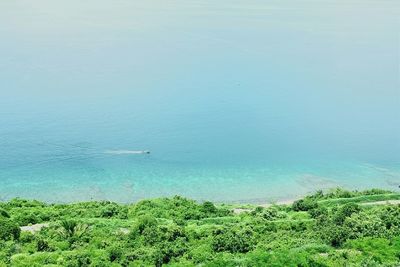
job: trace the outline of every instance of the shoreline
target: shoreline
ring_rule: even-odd
[[[0,199],[0,203],[5,203],[14,200],[31,201],[48,205],[70,205],[82,203],[99,202],[110,203],[114,203],[123,206],[127,206],[134,205],[142,201],[150,201],[166,199],[171,199],[175,197],[185,198],[186,199],[201,204],[205,202],[211,202],[217,206],[234,208],[241,209],[245,209],[257,207],[262,207],[266,208],[277,205],[292,205],[295,201],[300,200],[315,193],[317,191],[313,191],[303,195],[291,198],[283,198],[279,200],[270,200],[266,199],[263,201],[260,199],[254,200],[245,201],[247,200],[229,201],[215,201],[211,200],[203,199],[198,200],[190,197],[179,195],[168,196],[164,196],[152,198],[145,198],[135,201],[126,203],[122,202],[114,201],[107,199],[95,199],[78,201],[60,202],[43,201],[33,198],[29,198],[17,197],[6,199]],[[325,194],[331,192],[334,190],[343,190],[344,192],[361,193],[365,191],[372,190],[385,190],[386,194],[379,193],[375,194],[371,194],[368,196],[382,196],[388,194],[394,196],[396,201],[399,199],[400,201],[400,190],[393,190],[379,189],[373,188],[365,190],[351,190],[344,188],[338,187],[327,190],[321,190]],[[352,198],[358,198],[356,197],[346,197],[338,198],[337,196],[336,200]],[[381,202],[388,201],[386,200],[382,200]],[[323,199],[318,201],[324,201]],[[363,202],[362,200],[359,202]]]

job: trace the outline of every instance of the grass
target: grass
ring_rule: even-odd
[[[395,200],[400,200],[400,193],[389,193],[385,194],[369,195],[364,195],[356,197],[348,198],[344,198],[330,199],[318,201],[318,203],[322,206],[330,207],[333,206],[338,205],[342,205],[348,203],[364,203],[380,201]]]

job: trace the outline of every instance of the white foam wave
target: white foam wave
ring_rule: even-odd
[[[148,154],[151,152],[147,150],[107,150],[103,152],[106,154],[113,154],[117,155],[130,154]]]

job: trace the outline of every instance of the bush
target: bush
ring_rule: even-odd
[[[314,200],[309,198],[305,198],[305,199],[298,200],[293,203],[292,206],[292,207],[294,211],[306,211],[317,208],[318,207],[318,203]]]
[[[143,233],[146,229],[151,228],[157,227],[157,221],[155,217],[150,215],[143,215],[145,216],[140,216],[134,226],[132,232],[135,233],[143,234]]]
[[[228,210],[215,207],[213,203],[209,202],[205,202],[201,205],[192,200],[187,199],[179,196],[174,197],[169,199],[165,198],[150,200],[145,200],[141,201],[134,205],[129,208],[128,218],[134,218],[138,216],[145,215],[151,215],[158,218],[172,219],[176,221],[183,220],[196,220],[204,218],[227,215],[230,213]]]
[[[325,198],[331,199],[332,198],[349,198],[353,197],[357,195],[357,192],[351,192],[347,190],[340,188],[336,188],[332,190],[330,190],[326,195],[325,193]]]
[[[358,204],[352,203],[346,203],[346,204],[339,208],[337,212],[334,214],[333,221],[337,224],[343,224],[345,219],[355,213],[359,212],[361,209]]]
[[[92,262],[92,258],[90,254],[87,252],[77,252],[79,253],[70,254],[65,257],[66,262],[65,266],[72,267],[86,267],[90,266]]]
[[[308,210],[308,212],[312,218],[316,219],[321,217],[324,216],[328,216],[328,209],[324,207],[319,207],[314,209]]]
[[[114,205],[110,204],[102,208],[100,216],[106,218],[110,218],[118,215],[119,213],[119,209],[117,205]]]
[[[215,206],[212,202],[207,201],[203,203],[202,206],[201,210],[205,213],[210,214],[215,214],[217,212],[217,208]]]
[[[341,226],[331,225],[327,225],[320,231],[321,237],[321,238],[334,247],[340,247],[346,241],[349,236],[347,229]]]
[[[251,250],[253,246],[253,240],[254,232],[249,228],[248,227],[238,230],[225,228],[214,231],[213,236],[213,247],[214,251],[219,252],[225,251],[233,253],[245,253]]]
[[[9,213],[5,210],[0,208],[0,218],[10,218],[10,217]]]
[[[391,240],[380,238],[374,238],[369,237],[356,240],[348,241],[345,246],[348,248],[356,249],[371,257],[376,261],[380,263],[389,263],[394,265],[399,262],[400,256],[400,238],[395,239]]]
[[[27,211],[22,211],[18,213],[14,216],[15,223],[16,222],[21,226],[27,226],[25,225],[40,223],[41,221],[41,220],[35,213]]]
[[[51,251],[52,249],[50,247],[48,242],[47,241],[47,240],[42,239],[38,239],[36,242],[36,247],[37,251]]]
[[[15,199],[11,199],[7,204],[8,207],[31,207],[29,208],[36,207],[45,207],[46,205],[45,203],[35,200],[28,200],[17,198],[13,198]]]
[[[4,219],[0,218],[0,240],[9,240],[13,239],[15,240],[19,239],[21,230],[20,229],[17,224],[12,221],[9,219]]]
[[[121,260],[123,253],[123,249],[120,247],[114,246],[108,249],[108,257],[111,262],[117,261]]]
[[[0,217],[0,266],[91,266],[95,267],[120,266],[215,266],[400,266],[400,206],[392,205],[355,205],[353,199],[336,199],[325,201],[328,195],[318,192],[313,195],[295,203],[292,207],[287,206],[259,207],[248,213],[234,214],[226,208],[221,208],[210,202],[199,203],[181,197],[165,198],[143,201],[136,204],[126,205],[105,201],[46,205],[34,201],[14,200],[9,203],[0,203],[0,212],[5,211]],[[27,223],[35,220],[48,222],[49,226],[35,233],[23,232],[19,235],[18,223]],[[362,192],[344,192],[338,190],[334,193],[341,196],[367,194]],[[394,193],[395,198],[400,197]]]
[[[378,237],[387,238],[393,235],[392,232],[387,229],[385,223],[377,216],[373,214],[357,213],[359,214],[354,214],[346,219],[343,225],[348,231],[351,238],[354,239],[364,237]]]
[[[277,218],[278,217],[278,213],[276,209],[270,208],[269,209],[265,209],[261,214],[262,214],[262,218],[266,219],[267,220],[273,220]]]

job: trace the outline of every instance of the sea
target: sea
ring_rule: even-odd
[[[330,190],[337,187],[355,190],[378,188],[399,191],[400,181],[400,2],[389,0],[376,1],[366,0],[333,1],[245,0],[68,0],[0,1],[0,201],[17,197],[58,203],[97,200],[106,200],[129,203],[144,199],[179,195],[201,201],[207,200],[230,203],[264,203],[293,199],[318,190]]]

